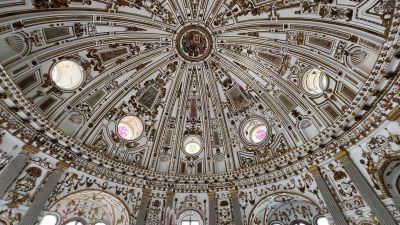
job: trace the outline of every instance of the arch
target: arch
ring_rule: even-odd
[[[367,142],[368,151],[362,151],[362,157],[366,159],[360,159],[361,164],[363,165],[375,186],[380,190],[384,198],[391,197],[391,195],[385,181],[385,172],[390,165],[390,164],[400,160],[400,148],[397,144],[393,145],[396,141],[396,135],[387,137],[380,135],[373,137]]]
[[[272,221],[267,225],[284,225],[282,222],[278,221]]]
[[[80,112],[76,111],[71,111],[61,122],[59,126],[62,131],[69,135],[74,136],[79,130],[86,121],[85,115]]]
[[[90,189],[72,193],[60,199],[52,204],[49,209],[50,212],[54,212],[60,215],[60,224],[65,224],[66,222],[78,219],[87,224],[91,224],[94,222],[104,222],[108,225],[125,224],[130,224],[130,214],[128,209],[124,202],[119,199],[115,196],[104,191]],[[69,210],[73,208],[76,210]]]
[[[204,217],[196,210],[191,209],[184,211],[179,214],[177,218],[177,225],[183,225],[182,222],[182,221],[189,220],[189,218],[193,220],[194,219],[200,222],[199,225],[205,225],[204,222]]]
[[[275,212],[280,208],[286,205],[291,203],[295,203],[312,206],[314,210],[319,213],[315,213],[314,217],[322,215],[318,204],[306,197],[295,193],[283,192],[277,192],[266,196],[257,202],[253,208],[250,212],[248,220],[248,224],[253,224],[253,220],[263,221],[268,220],[268,225],[270,221],[273,225],[273,223],[280,222],[275,219],[271,219],[271,213]],[[312,219],[310,222],[305,223],[307,224],[312,223]],[[263,224],[265,223],[260,223]]]
[[[305,221],[301,220],[296,220],[292,222],[291,221],[290,225],[311,225],[311,224]]]
[[[380,167],[379,166],[377,172],[378,178],[378,185],[384,197],[395,197],[400,198],[400,187],[398,187],[398,186],[400,179],[400,157],[394,157],[392,158],[387,158],[383,159],[383,161]],[[389,191],[388,186],[389,184],[393,187],[391,191]],[[391,174],[386,180],[385,178],[385,174]],[[398,167],[396,168],[392,168],[391,165]],[[388,173],[389,171],[391,169],[390,173]]]
[[[0,54],[0,62],[3,62],[11,59],[15,57],[24,55],[27,51],[28,47],[25,41],[25,37],[22,35],[18,34],[14,34],[9,36],[8,36],[3,39],[0,39],[0,47],[2,51],[2,54]]]
[[[168,173],[169,169],[170,161],[170,156],[167,154],[161,154],[159,157],[159,161],[157,165],[157,171],[159,172]]]
[[[186,214],[190,213],[194,215],[198,215],[202,220],[203,221],[205,221],[206,216],[204,212],[202,211],[200,207],[201,203],[198,201],[196,196],[190,195],[189,196],[185,196],[185,200],[181,204],[179,207],[178,211],[176,211],[176,215],[177,221],[181,220]]]
[[[225,159],[224,155],[220,154],[219,154],[214,157],[214,169],[215,173],[222,173],[226,172],[226,166]]]
[[[309,118],[304,118],[303,120],[299,122],[298,126],[300,130],[304,137],[307,141],[312,139],[313,138],[317,135],[318,135],[319,131],[318,129]]]
[[[375,52],[371,51],[366,48],[364,48],[357,46],[355,46],[348,49],[347,50],[348,53],[346,58],[345,59],[347,65],[352,68],[356,68],[364,72],[365,73],[370,73],[378,56]]]
[[[377,181],[377,184],[379,188],[382,193],[383,197],[391,197],[391,195],[385,183],[384,175],[386,170],[392,162],[400,161],[400,156],[389,156],[391,157],[386,157],[384,158],[380,161],[376,170],[376,174],[375,172],[374,175]]]

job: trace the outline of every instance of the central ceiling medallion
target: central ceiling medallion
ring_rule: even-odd
[[[184,142],[184,149],[185,153],[189,154],[190,155],[195,155],[201,152],[202,145],[201,144],[201,138],[197,136],[193,135],[191,135],[187,137]]]
[[[193,62],[199,62],[204,60],[211,54],[213,45],[213,39],[211,34],[206,27],[199,24],[189,24],[191,25],[183,26],[178,32],[176,39],[176,47],[179,54],[182,58],[188,61]]]

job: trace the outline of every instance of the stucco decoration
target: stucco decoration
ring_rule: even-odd
[[[107,224],[120,225],[130,224],[130,216],[128,210],[122,201],[110,194],[103,191],[95,190],[85,190],[83,191],[79,191],[68,195],[52,204],[49,209],[50,212],[54,212],[60,216],[59,221],[62,224],[73,219],[78,219],[79,221],[83,221],[87,224],[94,224],[99,221],[105,221]]]

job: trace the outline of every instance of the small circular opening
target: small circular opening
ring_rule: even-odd
[[[117,132],[120,137],[126,140],[135,140],[139,138],[143,134],[144,130],[144,125],[143,123],[138,117],[134,116],[126,116],[122,118],[118,124],[117,128]]]
[[[77,63],[73,61],[69,60],[64,60],[55,64],[51,70],[51,78],[55,85],[64,90],[73,90],[77,88],[83,83],[84,77],[83,70],[81,66]]]

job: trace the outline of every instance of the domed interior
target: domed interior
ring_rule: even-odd
[[[399,38],[400,2],[392,0],[166,0],[7,0],[0,2],[0,150],[0,224],[83,225],[160,225],[345,225],[400,224],[400,134],[399,83],[400,43]]]

